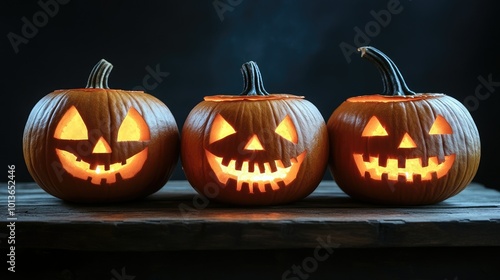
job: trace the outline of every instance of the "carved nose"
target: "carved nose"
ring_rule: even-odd
[[[245,146],[244,150],[264,150],[263,146],[262,145],[257,136],[257,135],[254,134],[250,139]]]
[[[94,147],[92,153],[111,153],[112,151],[109,145],[105,139],[101,136]]]
[[[398,148],[416,148],[417,146],[413,140],[408,133],[405,133],[401,142]]]

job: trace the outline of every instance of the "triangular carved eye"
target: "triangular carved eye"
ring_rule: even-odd
[[[215,117],[215,118],[213,122],[210,134],[209,140],[209,144],[210,144],[217,141],[222,139],[232,134],[236,133],[236,132],[232,126],[219,114]]]
[[[137,110],[131,107],[119,128],[117,139],[118,142],[125,141],[146,141],[150,139],[150,135],[149,128],[147,124],[143,118]]]
[[[443,116],[439,115],[437,115],[436,119],[433,124],[429,132],[430,135],[445,134],[453,134],[452,129],[450,125]]]
[[[297,144],[298,142],[298,137],[296,129],[291,118],[287,115],[280,123],[275,130],[275,134],[276,133],[287,140],[293,143]]]
[[[54,136],[56,139],[69,140],[88,140],[88,131],[86,126],[81,116],[75,106],[71,106],[61,119],[58,124],[55,130]]]
[[[373,115],[365,127],[362,133],[362,136],[387,136],[388,134],[384,127],[383,127],[378,119],[374,116]]]

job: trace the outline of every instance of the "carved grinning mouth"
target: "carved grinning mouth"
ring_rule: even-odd
[[[206,156],[211,167],[220,183],[226,184],[229,179],[234,179],[237,183],[236,191],[241,191],[242,189],[243,183],[247,183],[249,188],[249,192],[253,194],[254,186],[257,186],[260,192],[265,192],[266,185],[270,185],[273,191],[280,189],[279,184],[283,184],[286,186],[295,180],[300,167],[306,155],[306,151],[303,152],[295,158],[291,158],[289,167],[285,167],[282,160],[275,160],[271,162],[265,162],[262,164],[252,162],[253,166],[250,166],[250,161],[243,161],[241,167],[237,167],[236,160],[230,160],[227,165],[223,164],[223,157],[218,157],[206,150]]]
[[[396,159],[388,158],[385,166],[381,166],[379,163],[379,157],[369,157],[369,161],[363,161],[363,154],[354,154],[354,159],[361,176],[375,180],[381,180],[386,177],[389,181],[398,181],[402,180],[408,182],[419,181],[417,180],[426,181],[440,178],[446,175],[454,163],[455,158],[455,154],[445,156],[444,161],[440,163],[437,156],[428,158],[428,165],[423,167],[421,158],[408,158],[401,162]]]
[[[146,147],[140,152],[122,162],[106,165],[96,165],[94,166],[78,158],[73,153],[59,149],[55,149],[64,169],[73,176],[85,180],[90,180],[91,183],[95,185],[109,183],[107,184],[115,183],[119,178],[124,179],[128,179],[134,177],[142,168],[147,158],[148,152],[148,148]]]

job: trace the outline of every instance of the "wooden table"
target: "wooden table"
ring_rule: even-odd
[[[289,205],[266,207],[232,207],[203,200],[186,181],[169,181],[160,191],[141,201],[108,205],[83,205],[67,203],[48,195],[34,183],[16,183],[15,232],[16,265],[19,272],[31,276],[45,274],[52,279],[113,279],[125,279],[132,274],[137,279],[321,279],[335,275],[352,279],[376,276],[400,276],[406,279],[485,279],[500,275],[500,192],[475,183],[470,184],[464,191],[445,201],[434,205],[414,207],[389,207],[362,203],[351,199],[340,190],[333,181],[323,181],[313,194],[305,199]],[[7,234],[7,185],[2,183],[0,189],[4,217],[0,223],[0,246],[4,257],[8,253]],[[32,261],[47,264],[46,270],[34,272]]]

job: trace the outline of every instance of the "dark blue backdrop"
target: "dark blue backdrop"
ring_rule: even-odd
[[[41,97],[56,89],[84,87],[90,70],[103,57],[115,65],[109,81],[112,88],[133,89],[141,86],[167,104],[176,118],[180,129],[189,111],[206,95],[241,92],[242,86],[240,67],[242,63],[253,59],[259,65],[268,91],[303,95],[316,105],[326,120],[341,102],[350,96],[380,92],[382,88],[379,74],[374,67],[349,51],[360,45],[372,45],[384,51],[398,64],[410,87],[417,92],[442,92],[466,102],[477,125],[482,139],[482,158],[476,181],[493,188],[500,188],[495,159],[500,158],[498,129],[499,125],[496,109],[499,102],[500,72],[498,1],[413,1],[409,0],[357,1],[212,0],[206,1],[108,1],[43,0],[39,1],[2,1],[0,8],[2,91],[2,120],[4,140],[2,166],[16,164],[17,181],[31,181],[22,156],[22,132],[30,110]],[[171,179],[185,179],[179,164]],[[327,171],[324,178],[331,178]]]

